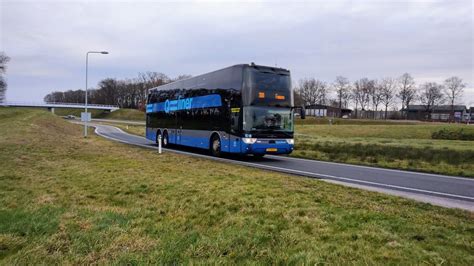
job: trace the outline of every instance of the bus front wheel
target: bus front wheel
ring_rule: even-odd
[[[169,146],[169,141],[168,132],[166,131],[164,131],[162,139],[162,145],[165,149],[166,148]]]
[[[210,151],[211,149],[211,154],[216,157],[221,157],[222,153],[221,152],[221,143],[220,139],[218,135],[214,135],[211,140]]]

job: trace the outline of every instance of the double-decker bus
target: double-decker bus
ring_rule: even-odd
[[[171,144],[207,149],[215,156],[220,156],[224,153],[249,154],[259,157],[269,154],[288,154],[292,152],[294,147],[294,128],[293,99],[290,74],[289,70],[273,67],[251,64],[236,65],[187,79],[174,82],[154,88],[149,90],[146,109],[146,135],[147,139],[158,142],[161,136],[162,147],[167,147]]]

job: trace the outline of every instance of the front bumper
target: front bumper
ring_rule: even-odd
[[[255,143],[251,144],[247,144],[241,141],[241,152],[245,154],[289,154],[294,150],[294,145],[289,143],[284,139],[276,139],[278,140],[270,139],[272,140],[264,139],[258,139]]]

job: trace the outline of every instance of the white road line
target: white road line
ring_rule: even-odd
[[[345,166],[350,167],[355,167],[373,170],[378,170],[394,172],[413,174],[420,175],[428,176],[432,176],[444,178],[453,179],[465,180],[470,182],[474,182],[474,178],[470,178],[454,176],[449,176],[437,174],[419,172],[402,170],[393,169],[377,167],[359,165],[347,164],[343,163],[331,162],[316,160],[302,158],[290,157],[279,156],[271,155],[267,155],[267,157],[274,158],[282,158],[290,160],[299,160],[303,161],[316,162],[324,164],[328,164]]]
[[[421,192],[430,194],[446,196],[450,197],[470,200],[474,201],[474,197],[465,196],[447,193],[426,190],[386,184],[374,182],[355,179],[323,174],[315,173],[304,171],[272,166],[258,164],[247,162],[238,161],[222,158],[218,158],[204,155],[181,151],[166,149],[167,151],[210,159],[237,164],[251,166],[257,168],[264,169],[268,169],[275,170],[279,172],[292,173],[308,176],[317,177],[324,177],[324,178],[348,181],[352,183],[358,183],[367,184],[390,188],[395,189],[400,189],[410,191]],[[104,134],[99,132],[96,126],[95,132],[99,135],[108,139],[114,140],[132,145],[144,147],[154,149],[152,146],[129,142],[124,140],[114,138],[109,136],[105,136]],[[120,129],[116,128],[117,129],[123,133],[133,136],[138,137],[131,134],[126,133]],[[114,128],[116,127],[111,126],[110,127]]]

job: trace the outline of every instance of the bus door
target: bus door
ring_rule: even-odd
[[[239,126],[240,122],[240,118],[241,108],[239,107],[235,107],[233,108],[229,108],[231,109],[230,118],[230,124],[231,122],[230,128],[230,132],[228,140],[229,142],[229,151],[232,152],[240,152],[240,146],[241,146],[239,141],[238,134],[240,131]]]
[[[182,113],[181,111],[177,111],[178,112],[175,112],[175,129],[176,135],[175,133],[176,142],[174,143],[181,145],[179,144],[183,144],[182,142],[182,138],[183,120]]]

